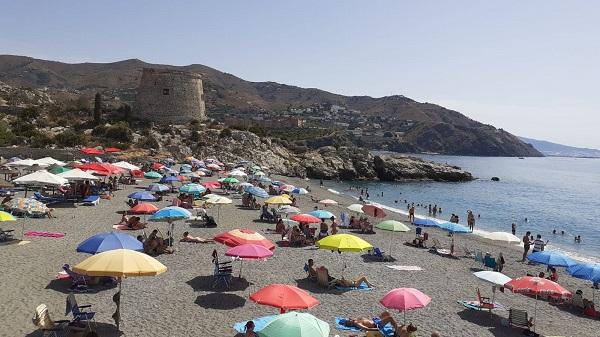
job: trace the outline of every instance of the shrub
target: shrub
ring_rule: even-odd
[[[39,133],[29,139],[29,143],[31,147],[40,148],[45,148],[54,143],[52,138],[44,134],[40,133]]]
[[[58,134],[54,137],[54,141],[59,145],[63,147],[72,147],[83,144],[84,142],[84,137],[80,134],[74,131],[70,130],[66,130],[59,134]]]
[[[104,137],[117,141],[125,143],[130,143],[133,137],[132,135],[132,131],[129,126],[126,122],[120,122],[105,128]]]
[[[155,137],[149,134],[148,135],[144,137],[140,137],[140,138],[136,144],[137,147],[147,149],[157,149],[159,148],[159,144]]]
[[[12,143],[16,140],[14,135],[11,131],[6,123],[2,121],[0,121],[0,146],[5,146],[10,145],[15,143]]]
[[[232,135],[232,133],[231,129],[227,128],[226,128],[222,130],[221,130],[219,134],[219,138],[231,137]]]

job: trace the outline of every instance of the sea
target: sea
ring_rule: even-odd
[[[442,208],[442,213],[438,218],[448,221],[452,213],[459,215],[460,223],[466,225],[467,210],[472,210],[476,217],[476,229],[478,234],[495,231],[511,232],[511,223],[518,225],[516,235],[520,238],[529,230],[534,236],[541,233],[543,240],[549,240],[547,250],[558,250],[583,262],[600,262],[600,159],[549,157],[539,158],[475,157],[431,155],[420,155],[424,159],[458,166],[472,173],[477,179],[470,182],[457,183],[426,181],[402,182],[326,182],[326,186],[335,191],[357,197],[361,190],[368,191],[371,201],[387,206],[388,210],[406,212],[408,204],[415,202],[417,214],[428,216],[428,204],[435,205]],[[574,236],[581,236],[581,243],[575,243]],[[492,181],[491,177],[498,177],[500,181]]]

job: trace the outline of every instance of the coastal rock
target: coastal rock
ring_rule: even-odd
[[[423,160],[418,158],[403,156],[399,157],[385,156],[374,156],[374,162],[375,170],[379,179],[385,181],[394,181],[407,179],[424,180],[449,181],[454,182],[467,181],[474,180],[471,174],[455,166],[446,165]]]

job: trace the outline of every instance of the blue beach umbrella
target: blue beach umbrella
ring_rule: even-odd
[[[297,194],[302,195],[310,193],[304,188],[300,188],[296,187],[296,188],[292,190],[293,195],[294,194]]]
[[[169,206],[159,210],[151,216],[148,220],[155,222],[167,222],[169,226],[168,232],[167,232],[169,239],[169,245],[172,246],[174,225],[173,222],[179,220],[189,219],[192,215],[189,211],[183,208],[175,206]]]
[[[143,251],[143,244],[131,235],[123,234],[121,233],[107,232],[95,235],[85,240],[77,246],[77,252],[81,252],[85,253],[94,254],[116,249],[128,249],[138,251]]]
[[[257,197],[264,198],[268,198],[269,196],[268,192],[267,192],[263,189],[259,187],[253,186],[249,187],[245,190],[248,193],[253,195]]]
[[[171,189],[167,186],[162,184],[150,184],[146,189],[147,191],[154,192],[163,192],[168,191]]]
[[[171,175],[169,176],[163,176],[163,178],[159,181],[162,183],[168,183],[179,182],[179,180],[177,176]]]
[[[329,218],[334,217],[336,216],[332,213],[328,211],[324,210],[316,210],[309,213],[309,214],[320,219],[331,219]]]
[[[260,182],[266,183],[270,183],[272,180],[270,178],[263,176],[261,178],[260,176],[257,180]]]
[[[194,194],[200,194],[205,192],[206,188],[203,186],[199,184],[193,183],[189,183],[184,185],[179,188],[179,191],[183,193]]]
[[[552,251],[543,251],[539,252],[536,252],[528,255],[527,258],[530,261],[555,267],[567,267],[576,266],[577,262],[565,255],[561,253]]]
[[[454,223],[446,222],[445,223],[437,224],[437,227],[452,233],[471,233],[471,230],[467,227],[463,225],[458,224]]]
[[[190,169],[191,171],[192,166],[189,164],[182,164],[181,167],[183,169]]]
[[[431,219],[424,218],[415,218],[413,222],[413,224],[417,226],[430,227],[437,227],[438,225],[439,224],[435,221]]]
[[[600,283],[600,264],[578,264],[571,266],[566,269],[569,274],[574,277],[581,279],[588,280],[594,283]]]
[[[180,174],[185,173],[190,173],[192,172],[191,169],[187,168],[181,168],[179,172]]]
[[[128,195],[128,198],[143,201],[155,201],[156,199],[152,194],[146,191],[137,191],[139,192],[135,192]]]

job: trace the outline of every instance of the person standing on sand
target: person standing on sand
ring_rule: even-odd
[[[541,234],[537,234],[536,238],[533,243],[534,245],[532,252],[537,252],[544,251],[544,249],[548,241],[544,242],[542,239]]]
[[[473,212],[470,210],[468,210],[467,219],[468,226],[472,233],[474,231],[475,219]]]
[[[511,230],[513,235],[516,235],[516,224],[513,222],[511,226]]]
[[[415,213],[415,209],[414,205],[410,207],[409,212],[409,220],[411,224],[414,224]]]
[[[527,254],[530,248],[531,241],[530,240],[530,236],[531,232],[527,231],[525,235],[524,235],[522,239],[524,246],[524,250],[521,262],[523,262],[526,260]]]

